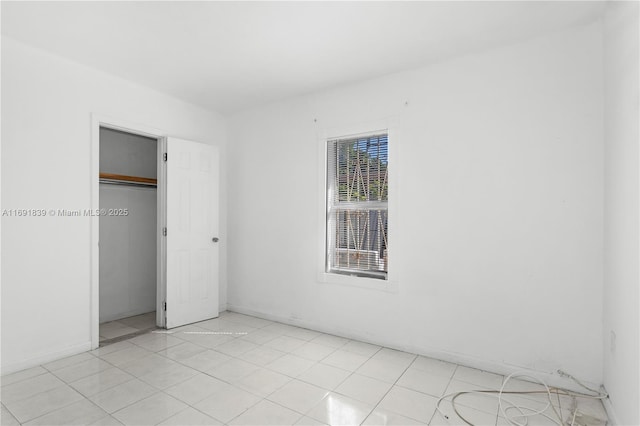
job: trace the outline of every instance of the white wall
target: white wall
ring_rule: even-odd
[[[74,209],[90,209],[90,170],[91,112],[163,130],[170,135],[220,145],[222,153],[221,188],[226,188],[225,153],[226,134],[224,121],[216,114],[157,92],[74,63],[2,37],[2,188],[3,208]],[[2,373],[34,365],[61,356],[90,348],[90,217],[47,217],[41,218],[2,218]],[[221,197],[221,302],[226,302],[226,194],[223,190]]]
[[[603,329],[604,345],[604,384],[610,396],[611,409],[620,425],[640,425],[639,359],[640,322],[639,232],[640,209],[638,205],[640,193],[639,178],[639,154],[638,145],[640,137],[638,104],[640,95],[639,80],[639,8],[637,2],[609,2],[604,19],[605,119],[605,174],[604,293],[604,325]],[[615,342],[611,341],[615,332]]]
[[[562,33],[452,60],[448,62],[261,107],[233,116],[230,121],[229,198],[229,307],[356,338],[504,372],[521,367],[548,373],[560,368],[586,381],[602,382],[602,178],[602,42],[599,22]],[[318,190],[319,168],[317,135],[326,129],[391,118],[397,119],[400,136],[395,140],[396,156],[390,159],[398,183],[396,228],[391,231],[390,266],[397,275],[398,293],[318,282],[318,212],[325,200]]]
[[[157,157],[158,141],[155,139],[111,129],[107,128],[100,128],[99,132],[100,146],[99,148],[100,172],[125,175],[131,175],[140,177],[153,178],[157,178]]]
[[[157,201],[156,188],[131,187],[116,185],[100,184],[100,209],[127,209],[128,215],[100,217],[99,319],[100,323],[155,311],[157,298],[156,265]]]

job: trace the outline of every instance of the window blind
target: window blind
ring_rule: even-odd
[[[327,148],[327,272],[364,276],[386,279],[388,269],[388,136],[384,133],[368,136],[328,140]]]

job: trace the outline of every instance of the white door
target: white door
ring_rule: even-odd
[[[218,241],[219,221],[219,153],[217,148],[210,145],[168,137],[166,141],[166,267],[166,327],[171,328],[212,318],[218,317],[219,255]]]

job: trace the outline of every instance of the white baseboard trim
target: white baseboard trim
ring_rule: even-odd
[[[610,399],[608,398],[607,398],[602,401],[606,412],[608,417],[608,421],[607,425],[610,425],[615,426],[620,424],[616,415],[612,404]],[[606,389],[605,387],[605,391],[606,393]]]
[[[338,336],[361,341],[367,343],[416,354],[462,365],[506,376],[514,373],[529,374],[544,381],[549,386],[584,393],[585,390],[573,381],[554,372],[539,371],[495,361],[475,357],[468,355],[439,350],[435,348],[415,346],[398,342],[390,342],[380,339],[366,337],[355,331],[341,328],[327,327],[326,325],[295,318],[280,316],[228,303],[227,310],[278,322]],[[596,389],[601,385],[584,381],[587,385]]]
[[[89,341],[84,343],[56,351],[43,354],[16,362],[2,365],[0,369],[2,375],[8,374],[54,361],[69,356],[74,355],[91,350],[91,342]]]

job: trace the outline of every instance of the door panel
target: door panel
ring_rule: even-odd
[[[166,247],[167,258],[166,289],[166,327],[172,328],[218,316],[219,256],[218,243],[212,241],[213,237],[218,237],[219,225],[219,153],[216,147],[196,142],[173,138],[167,138],[167,171],[166,186],[167,190]]]

